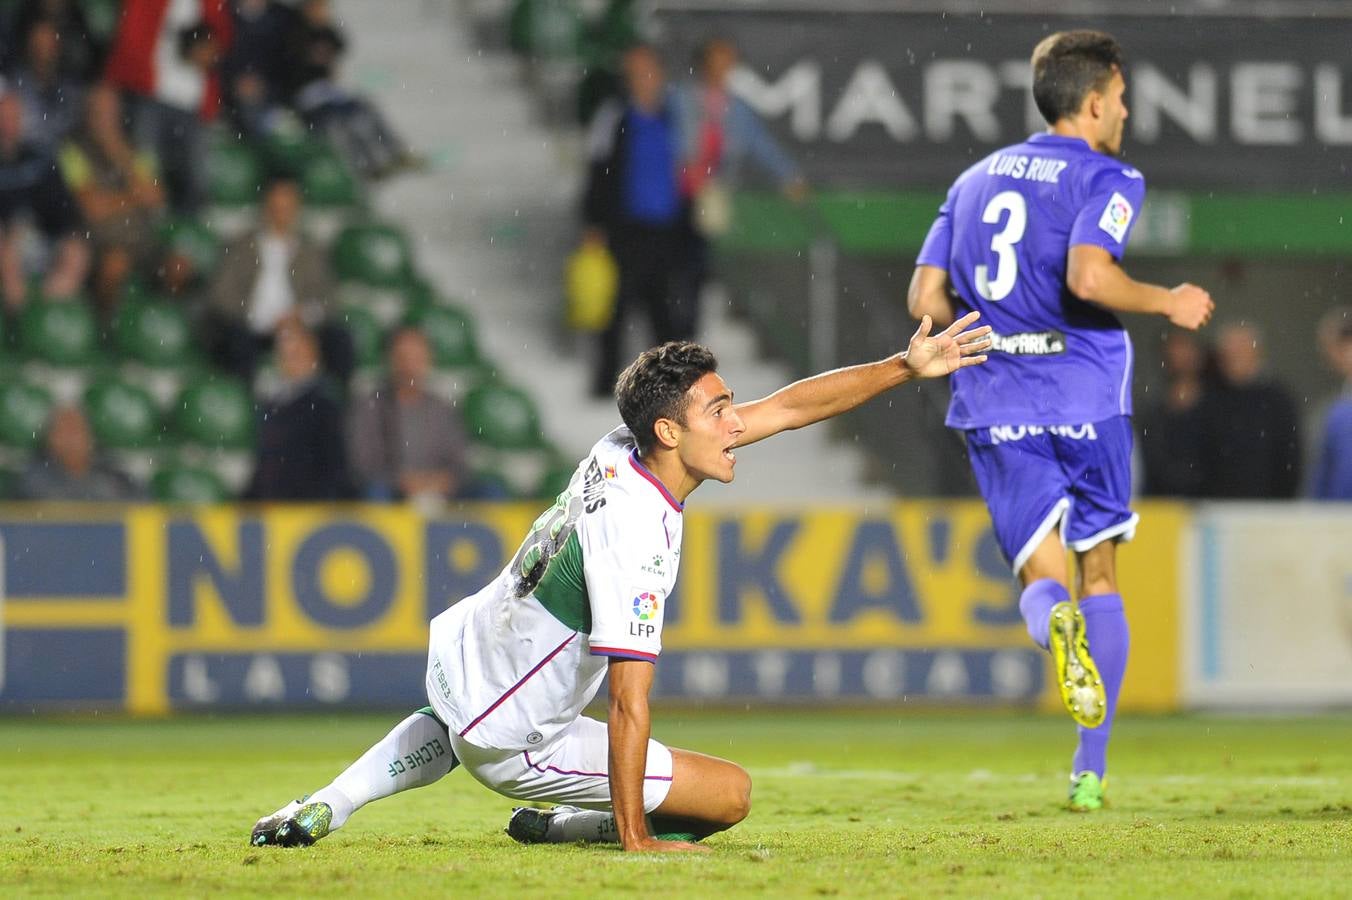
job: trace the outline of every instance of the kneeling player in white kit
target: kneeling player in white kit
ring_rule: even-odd
[[[973,312],[936,336],[927,317],[902,355],[801,380],[756,402],[735,405],[708,348],[675,341],[645,352],[620,376],[615,393],[624,425],[598,442],[553,506],[540,516],[512,561],[491,584],[437,616],[431,624],[427,689],[431,706],[410,716],[326,787],[260,820],[251,832],[253,845],[305,846],[341,827],[355,810],[373,800],[436,781],[459,765],[491,789],[513,799],[561,804],[550,810],[517,809],[507,831],[520,842],[618,841],[626,850],[698,850],[694,841],[737,824],[749,813],[749,775],[735,763],[651,741],[648,700],[665,610],[679,568],[683,502],[705,479],[732,482],[736,448],[834,416],[914,377],[939,377],[985,360],[989,328],[965,330],[978,318]],[[581,715],[609,673],[609,712],[605,723]]]

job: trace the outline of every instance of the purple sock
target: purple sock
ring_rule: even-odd
[[[1050,610],[1057,603],[1069,600],[1070,596],[1066,587],[1052,579],[1040,579],[1029,584],[1022,592],[1019,602],[1020,611],[1025,621],[1028,632],[1036,644],[1045,650],[1049,648],[1049,628]]]
[[[1092,771],[1102,778],[1106,771],[1106,754],[1118,698],[1127,663],[1129,644],[1129,632],[1121,594],[1105,594],[1081,598],[1079,608],[1084,618],[1090,653],[1103,680],[1106,696],[1106,716],[1103,724],[1095,728],[1078,727],[1079,743],[1073,759],[1073,773]]]

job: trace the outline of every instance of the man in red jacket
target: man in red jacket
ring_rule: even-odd
[[[214,120],[220,104],[219,59],[230,42],[232,26],[228,6],[223,0],[126,0],[106,69],[106,78],[129,95],[136,144],[157,154],[168,186],[170,203],[176,212],[193,213],[205,203],[206,133],[203,124]]]

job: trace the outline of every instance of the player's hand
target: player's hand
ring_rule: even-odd
[[[917,377],[927,378],[945,376],[963,367],[982,364],[988,359],[984,352],[991,347],[991,328],[986,326],[964,331],[979,318],[979,312],[972,311],[957,320],[947,328],[931,336],[932,320],[928,315],[923,316],[919,327],[909,343],[904,363]]]
[[[659,840],[652,837],[646,837],[623,847],[626,852],[691,852],[706,853],[711,852],[711,848],[700,844],[682,841]]]
[[[1207,291],[1189,283],[1183,283],[1171,289],[1172,301],[1168,313],[1168,319],[1174,325],[1190,330],[1195,330],[1208,323],[1214,311],[1214,303]]]

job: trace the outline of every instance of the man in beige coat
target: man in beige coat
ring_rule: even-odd
[[[206,342],[217,365],[251,382],[280,325],[297,319],[318,335],[325,367],[343,382],[352,371],[353,357],[350,339],[344,330],[330,319],[336,285],[325,252],[300,229],[302,199],[299,185],[289,178],[275,178],[266,185],[263,196],[259,228],[227,244],[210,290]]]

